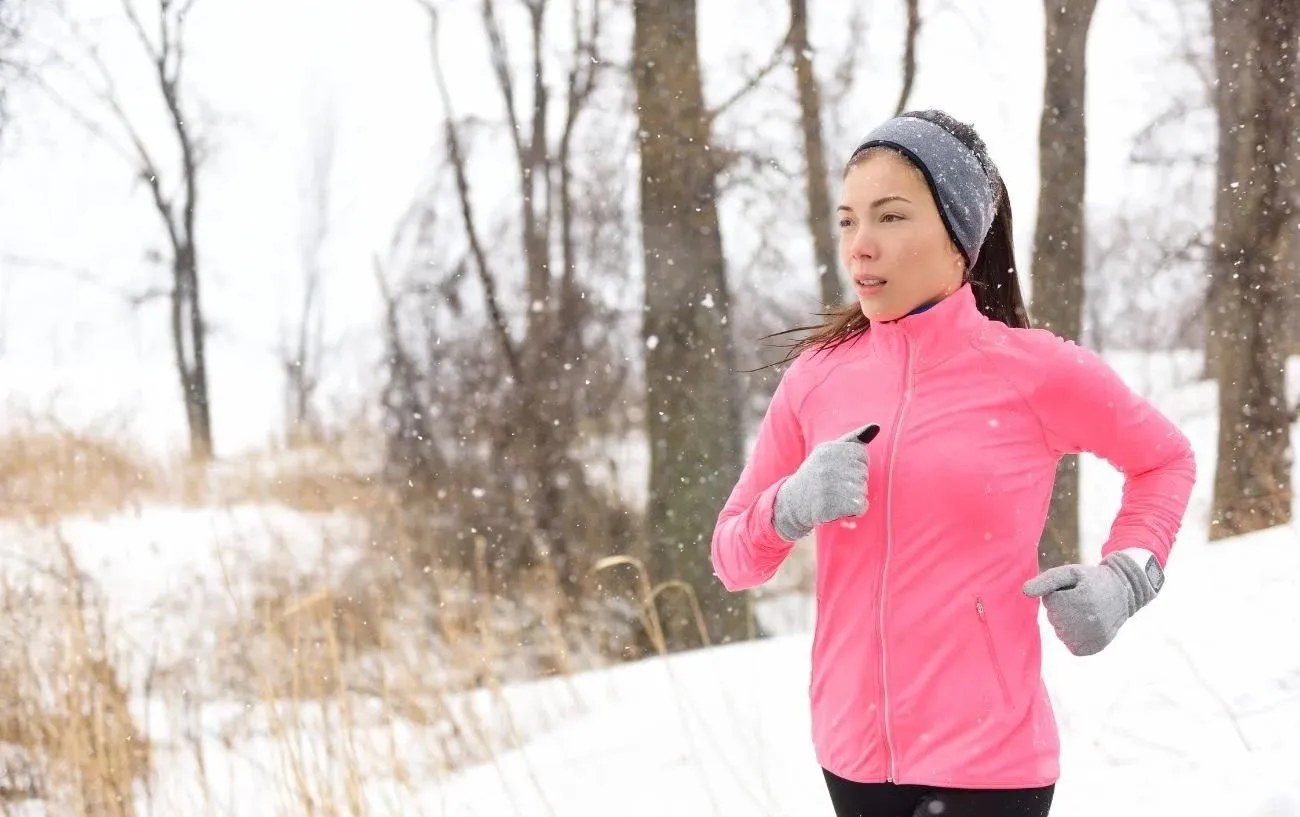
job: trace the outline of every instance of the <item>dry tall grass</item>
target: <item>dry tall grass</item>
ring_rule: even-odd
[[[636,628],[600,604],[559,605],[555,579],[544,571],[512,579],[508,593],[489,568],[480,538],[474,570],[460,573],[417,566],[409,557],[429,545],[402,540],[394,499],[359,470],[340,467],[337,456],[295,461],[293,467],[233,467],[203,481],[203,497],[250,502],[280,502],[313,518],[343,515],[367,520],[358,539],[323,542],[318,561],[291,569],[290,544],[219,543],[223,575],[212,577],[211,593],[178,599],[187,628],[166,628],[179,643],[134,643],[117,628],[112,597],[78,566],[75,545],[59,534],[60,521],[72,515],[140,514],[144,504],[182,499],[162,475],[169,472],[109,438],[64,432],[11,436],[0,443],[6,541],[0,549],[0,804],[7,813],[38,802],[46,814],[246,814],[251,802],[258,813],[304,815],[437,814],[437,787],[466,766],[497,763],[503,753],[583,711],[584,702],[567,680],[572,672],[624,658]],[[192,547],[201,534],[193,530],[171,546]],[[649,587],[646,602],[664,588]]]
[[[0,743],[0,803],[7,813],[14,804],[37,800],[57,814],[135,815],[139,784],[144,781],[150,763],[150,743],[131,711],[130,693],[115,669],[115,656],[104,623],[102,600],[84,582],[65,542],[54,571],[32,573],[25,581],[8,578],[0,582]]]
[[[135,447],[110,434],[71,429],[49,420],[30,419],[10,425],[0,436],[0,519],[22,519],[47,524],[73,514],[102,515],[134,506],[161,486],[160,469]]]

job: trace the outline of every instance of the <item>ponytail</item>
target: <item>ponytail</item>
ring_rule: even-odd
[[[1030,326],[1020,286],[1015,259],[1012,210],[1005,186],[1001,178],[996,178],[997,209],[989,231],[982,245],[975,264],[967,274],[966,280],[971,285],[979,311],[987,317],[1015,328],[1026,328]]]

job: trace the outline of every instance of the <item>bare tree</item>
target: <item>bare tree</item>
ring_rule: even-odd
[[[1149,353],[1197,347],[1202,337],[1204,295],[1199,285],[1209,247],[1199,210],[1180,205],[1186,197],[1173,196],[1166,207],[1152,208],[1149,201],[1134,202],[1131,208],[1089,216],[1083,343],[1099,353],[1113,349],[1137,350]],[[1178,374],[1184,379],[1195,379],[1200,372],[1194,367]],[[1168,185],[1170,191],[1182,189],[1176,184]]]
[[[1287,523],[1291,520],[1290,427],[1297,415],[1287,404],[1285,385],[1286,277],[1295,275],[1287,228],[1295,222],[1295,201],[1283,169],[1291,155],[1298,100],[1296,79],[1300,10],[1294,3],[1273,3],[1266,0],[1213,0],[1211,7],[1218,83],[1214,99],[1219,117],[1218,171],[1208,300],[1210,333],[1208,368],[1219,382],[1219,434],[1210,536],[1217,539]]]
[[[511,47],[496,1],[481,0],[479,10],[510,148],[507,165],[514,175],[519,211],[509,222],[517,233],[496,228],[471,200],[471,146],[466,123],[457,121],[438,47],[438,8],[420,0],[429,17],[435,81],[444,112],[443,132],[457,215],[467,248],[464,257],[438,263],[442,280],[427,283],[442,301],[441,311],[465,311],[461,299],[467,290],[480,300],[490,346],[474,338],[471,350],[450,337],[440,310],[426,311],[427,337],[437,341],[424,357],[437,365],[424,376],[440,381],[422,387],[440,417],[465,416],[465,425],[451,430],[462,440],[480,441],[492,465],[481,470],[481,478],[504,497],[499,517],[489,523],[492,561],[507,570],[550,567],[567,597],[576,597],[591,561],[582,544],[611,548],[615,545],[578,520],[593,506],[590,481],[579,458],[585,422],[597,415],[612,415],[606,383],[619,378],[608,335],[601,328],[603,302],[589,286],[594,263],[587,254],[604,239],[593,238],[608,189],[595,194],[578,175],[581,122],[591,111],[590,99],[605,68],[599,50],[606,0],[572,1],[569,7],[573,38],[560,81],[548,66],[545,22],[553,4],[543,0],[519,0],[527,21],[525,89],[514,69],[522,54]],[[469,470],[470,454],[443,458]],[[517,235],[516,247],[486,236]],[[558,135],[547,132],[551,121],[559,122]]]
[[[320,381],[324,352],[323,301],[324,271],[324,246],[331,229],[333,216],[332,181],[335,159],[336,121],[330,102],[325,107],[314,110],[309,120],[311,141],[301,179],[302,210],[299,228],[299,261],[302,277],[302,289],[293,326],[282,340],[280,354],[285,377],[286,399],[286,437],[290,444],[314,443],[320,440],[323,430],[316,402],[316,391]]]
[[[151,78],[163,109],[168,136],[164,144],[148,139],[138,119],[125,106],[113,70],[107,65],[94,41],[82,34],[72,19],[67,20],[84,48],[95,77],[84,79],[93,86],[96,99],[113,124],[108,127],[101,125],[97,111],[84,111],[68,101],[50,82],[38,76],[33,79],[77,122],[112,149],[131,169],[135,178],[149,190],[151,203],[164,231],[166,245],[155,257],[169,270],[169,285],[160,293],[169,298],[172,347],[189,434],[191,459],[201,464],[213,457],[213,437],[206,355],[206,328],[200,292],[200,260],[196,239],[200,169],[207,153],[182,83],[186,52],[185,25],[195,0],[159,0],[150,4],[148,24],[135,0],[121,0],[122,12],[137,45],[150,64]],[[161,156],[176,154],[173,162],[162,161]]]
[[[1206,329],[1206,276],[1213,218],[1214,144],[1187,136],[1212,126],[1215,84],[1208,4],[1178,4],[1155,15],[1138,14],[1152,47],[1148,53],[1164,67],[1166,92],[1132,143],[1129,156],[1129,188],[1135,191],[1130,212],[1111,213],[1111,224],[1089,232],[1089,280],[1085,300],[1093,329],[1087,336],[1090,343],[1100,340],[1098,330],[1104,328],[1112,343],[1146,351],[1203,348]],[[1112,264],[1096,248],[1109,241],[1114,256]],[[1154,188],[1162,191],[1161,206],[1152,208],[1149,193]],[[1183,377],[1204,377],[1204,357],[1198,370],[1179,373]]]
[[[727,324],[729,299],[716,204],[716,166],[710,154],[709,119],[703,102],[698,54],[695,0],[635,0],[633,48],[641,159],[641,211],[645,281],[644,337],[646,344],[647,419],[650,454],[650,489],[647,521],[656,580],[678,580],[697,600],[711,641],[742,639],[750,632],[746,606],[730,596],[713,575],[708,544],[711,524],[739,472],[741,455],[740,403],[734,375],[734,354]],[[674,649],[700,643],[689,605],[666,603],[665,632]]]
[[[1046,24],[1045,49],[1046,73],[1039,139],[1040,185],[1034,246],[1032,311],[1037,324],[1071,340],[1081,339],[1084,291],[1086,138],[1085,103],[1086,41],[1096,0],[1082,0],[1066,4],[1053,0],[1045,0]],[[1078,457],[1065,457],[1058,470],[1046,529],[1040,545],[1040,561],[1045,567],[1079,561]]]
[[[107,100],[130,136],[136,152],[138,177],[150,187],[154,207],[166,230],[172,279],[171,320],[174,355],[189,429],[191,457],[198,462],[205,462],[213,456],[213,436],[205,345],[206,330],[200,293],[199,261],[196,238],[199,167],[203,158],[203,148],[194,132],[194,124],[185,111],[181,82],[185,52],[184,25],[195,0],[158,0],[157,39],[149,36],[132,0],[123,0],[123,8],[142,49],[154,67],[154,76],[180,156],[178,190],[165,190],[162,169],[118,102],[110,79]]]

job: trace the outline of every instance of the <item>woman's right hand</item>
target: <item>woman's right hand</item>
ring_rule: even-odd
[[[774,524],[779,535],[787,541],[795,541],[809,535],[817,525],[865,513],[868,464],[866,445],[879,431],[879,425],[872,423],[859,428],[837,439],[822,443],[815,447],[793,475],[789,477],[778,491],[774,508]]]

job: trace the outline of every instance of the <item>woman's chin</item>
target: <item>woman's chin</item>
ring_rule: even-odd
[[[881,303],[878,298],[866,297],[859,297],[859,302],[862,313],[870,322],[890,322],[898,319],[903,313],[886,303]]]

